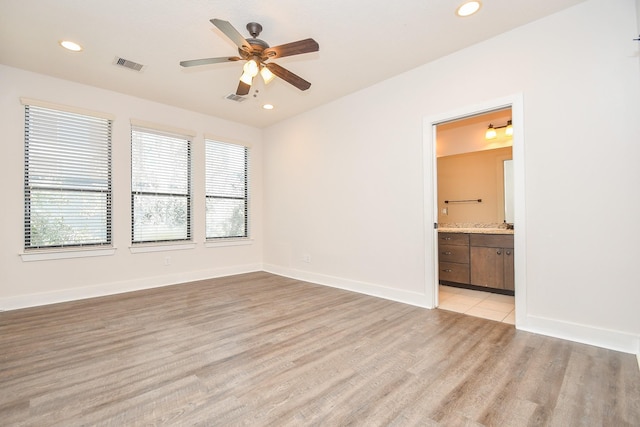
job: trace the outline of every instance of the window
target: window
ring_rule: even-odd
[[[206,147],[206,239],[237,238],[248,237],[248,176],[247,172],[248,158],[248,148],[244,146],[205,139]]]
[[[188,136],[171,134],[144,128],[132,127],[132,243],[179,241],[191,240],[191,221],[190,146],[191,142]]]
[[[49,108],[24,102],[25,108],[25,249],[50,248],[107,245],[111,245],[111,139],[112,119]]]

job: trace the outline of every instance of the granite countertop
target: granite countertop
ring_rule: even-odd
[[[514,234],[513,226],[510,230],[508,229],[506,224],[498,223],[439,223],[438,232],[459,233],[488,234],[503,234],[510,235]]]
[[[514,229],[496,228],[473,228],[451,227],[439,227],[437,232],[458,233],[483,234],[497,234],[514,235]]]

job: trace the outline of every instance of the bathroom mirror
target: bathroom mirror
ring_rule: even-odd
[[[506,160],[512,159],[511,146],[498,149],[486,150],[440,157],[437,159],[438,189],[439,222],[451,224],[479,224],[497,226],[505,222],[512,223],[512,217],[508,217],[505,208],[513,205],[512,189],[509,203],[506,201],[507,187],[512,188],[512,183],[504,182],[506,176],[504,168]]]
[[[514,223],[514,194],[513,171],[513,160],[506,160],[503,162],[504,178],[504,213],[505,223],[512,224]]]

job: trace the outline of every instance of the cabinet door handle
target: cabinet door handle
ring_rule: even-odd
[[[443,240],[447,240],[447,241],[451,240],[451,237],[444,237]]]
[[[511,255],[511,251],[506,251],[506,255]]]
[[[452,252],[448,251],[447,251],[442,254],[446,255],[452,255]]]
[[[443,271],[448,273],[452,272],[452,269],[444,269]]]
[[[497,253],[497,255],[501,255],[502,251],[501,253],[501,250],[498,250]]]

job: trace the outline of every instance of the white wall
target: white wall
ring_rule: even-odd
[[[636,0],[636,8],[637,24],[638,26],[637,29],[640,34],[640,0]]]
[[[423,119],[517,93],[523,94],[526,223],[526,289],[526,313],[517,327],[640,354],[640,292],[636,265],[640,255],[640,193],[637,189],[640,179],[640,122],[637,118],[640,95],[640,72],[637,43],[631,40],[637,31],[635,0],[592,0],[426,65],[265,130],[265,267],[269,271],[425,306],[428,292],[434,285],[424,260],[433,256],[431,247],[424,244],[425,222],[424,201],[433,200],[433,188],[423,188],[423,174],[432,174],[430,163],[423,164]]]
[[[3,199],[0,215],[1,242],[0,247],[0,309],[9,309],[138,289],[261,269],[262,257],[262,132],[258,129],[176,108],[139,99],[125,95],[7,67],[0,65],[0,127],[2,146],[0,165]],[[113,241],[116,251],[112,256],[26,262],[22,260],[23,245],[24,131],[24,108],[20,101],[20,96],[112,114],[116,116],[113,126]],[[194,249],[132,254],[130,250],[130,118],[196,131],[192,146],[193,225],[192,234],[197,245]],[[204,247],[204,133],[217,136],[221,139],[251,144],[251,209],[250,224],[254,241],[250,245],[219,247]],[[170,265],[164,266],[166,256],[170,256]]]

